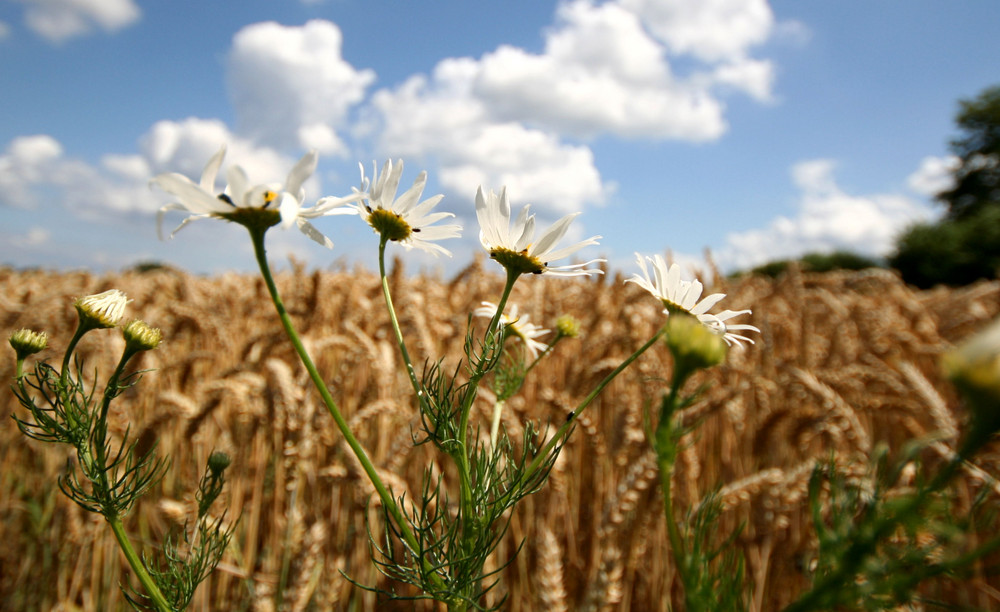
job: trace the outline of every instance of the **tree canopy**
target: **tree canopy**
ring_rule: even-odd
[[[951,142],[951,149],[960,158],[960,165],[954,172],[955,186],[937,195],[939,199],[947,205],[949,219],[960,219],[976,213],[984,206],[994,206],[1000,204],[1000,85],[985,90],[974,99],[960,101],[960,109],[956,117],[956,124],[964,134]]]
[[[908,229],[897,240],[895,253],[889,257],[889,264],[900,272],[905,282],[926,288],[939,284],[962,285],[981,279],[995,279],[1000,268],[1000,85],[985,90],[972,100],[960,100],[955,122],[963,134],[951,142],[951,149],[959,158],[960,163],[953,173],[954,185],[936,196],[948,207],[945,217],[940,222],[918,224]]]

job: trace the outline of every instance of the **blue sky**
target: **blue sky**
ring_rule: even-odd
[[[976,1],[807,2],[748,0],[667,0],[440,2],[427,3],[344,0],[209,2],[189,0],[6,0],[0,11],[0,263],[51,268],[119,269],[141,261],[160,260],[198,273],[253,269],[249,242],[242,228],[214,221],[194,222],[168,242],[156,239],[155,212],[170,198],[149,188],[150,177],[174,170],[196,179],[211,154],[228,142],[227,161],[245,166],[253,182],[280,181],[306,149],[319,149],[321,166],[307,188],[307,200],[348,193],[358,182],[358,162],[403,158],[407,184],[423,169],[430,177],[426,195],[446,194],[439,208],[456,214],[465,236],[450,242],[452,261],[409,252],[410,268],[448,273],[465,266],[478,248],[473,200],[477,185],[507,186],[514,208],[529,203],[543,221],[582,210],[572,232],[578,239],[600,233],[602,244],[580,255],[608,257],[613,267],[631,272],[634,251],[695,262],[708,247],[723,268],[748,267],[774,258],[845,248],[875,256],[886,255],[899,229],[942,212],[929,195],[944,186],[957,101],[998,82],[1000,2]],[[377,239],[356,217],[330,217],[315,223],[337,244],[331,252],[292,231],[271,231],[268,253],[279,264],[292,256],[312,267],[375,262]],[[168,229],[182,217],[167,215]]]

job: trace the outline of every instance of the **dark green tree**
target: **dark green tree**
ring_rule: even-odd
[[[926,289],[938,284],[965,285],[980,279],[995,279],[1000,268],[1000,85],[985,90],[974,99],[961,101],[955,120],[962,135],[951,142],[951,149],[959,158],[959,165],[953,172],[954,185],[936,196],[948,208],[945,217],[937,223],[920,223],[906,230],[897,240],[896,251],[888,260],[890,266],[898,270],[906,282]]]
[[[960,165],[954,172],[955,185],[937,196],[948,208],[947,218],[954,219],[967,218],[983,208],[1000,204],[1000,86],[995,86],[987,89],[974,99],[960,101],[960,109],[955,122],[964,135],[951,142],[951,149],[960,158]]]

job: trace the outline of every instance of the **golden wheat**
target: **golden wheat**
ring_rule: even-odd
[[[113,433],[131,431],[173,458],[172,471],[129,517],[128,529],[148,547],[192,517],[191,492],[212,449],[227,450],[234,458],[223,497],[239,527],[229,554],[195,599],[192,610],[274,610],[280,594],[283,609],[414,609],[414,603],[393,604],[350,583],[391,588],[371,564],[365,520],[377,534],[381,520],[368,483],[320,402],[279,327],[259,278],[231,273],[207,279],[167,269],[103,275],[0,269],[0,321],[5,331],[24,326],[50,332],[54,356],[75,325],[70,298],[115,287],[131,296],[130,313],[164,330],[165,342],[137,365],[154,370],[119,402]],[[805,486],[815,461],[836,460],[861,480],[869,451],[882,442],[895,449],[914,437],[939,434],[928,463],[950,457],[965,416],[935,366],[938,354],[1000,313],[1000,281],[917,293],[886,271],[813,275],[794,270],[780,279],[716,280],[730,308],[753,308],[752,323],[764,331],[756,346],[732,352],[726,363],[691,381],[707,390],[681,417],[702,425],[685,440],[674,479],[678,504],[692,507],[719,486],[725,506],[720,535],[744,525],[738,543],[746,557],[754,610],[777,610],[806,584],[803,568],[814,545]],[[501,568],[525,540],[520,556],[500,571],[497,598],[506,594],[508,610],[663,610],[679,604],[652,456],[644,432],[644,411],[656,405],[669,372],[670,354],[662,346],[645,354],[583,413],[546,486],[519,507],[490,567]],[[418,489],[424,470],[450,478],[429,447],[411,445],[420,423],[384,308],[378,277],[363,271],[306,271],[298,264],[277,278],[282,295],[329,387],[378,469],[397,495]],[[116,586],[128,576],[106,527],[65,500],[54,483],[70,453],[24,439],[8,417],[0,430],[0,610],[119,610],[125,604]],[[592,388],[659,326],[659,305],[619,275],[595,280],[525,278],[515,288],[513,300],[538,323],[551,327],[556,316],[570,313],[582,322],[583,337],[565,341],[542,362],[501,415],[508,434],[516,441],[529,420],[552,432]],[[483,300],[496,300],[504,280],[478,260],[449,281],[407,276],[398,260],[390,277],[403,331],[416,364],[445,356],[444,370],[453,372],[461,355],[467,314]],[[1000,594],[980,567],[961,583],[934,585],[930,595],[953,604],[987,609],[1000,607]],[[995,447],[967,468],[958,495],[967,500],[985,487],[1000,500],[1000,453]],[[90,371],[110,372],[122,346],[116,333],[91,333],[80,345]],[[488,432],[493,396],[484,389],[475,413]],[[14,359],[5,359],[0,371],[10,381]],[[7,393],[4,417],[16,409]],[[417,602],[417,610],[436,610],[434,604]]]

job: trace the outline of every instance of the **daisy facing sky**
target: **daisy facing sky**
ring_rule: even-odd
[[[162,219],[168,210],[182,210],[192,213],[171,233],[171,237],[188,223],[194,220],[213,216],[237,222],[244,222],[241,216],[248,209],[272,211],[274,217],[268,221],[272,226],[279,221],[287,228],[294,224],[307,236],[328,248],[332,248],[332,241],[316,229],[307,219],[329,215],[352,214],[357,211],[342,205],[360,199],[364,194],[358,193],[342,198],[327,198],[313,207],[302,206],[305,195],[303,184],[312,175],[317,165],[318,157],[315,151],[307,152],[291,169],[283,185],[270,184],[252,185],[245,171],[238,165],[231,166],[227,173],[228,185],[222,193],[216,194],[215,187],[216,178],[227,148],[223,145],[208,161],[197,184],[181,174],[175,173],[160,174],[152,179],[151,183],[180,200],[162,207],[157,215],[157,232],[162,236]]]
[[[443,195],[435,195],[421,202],[420,198],[427,181],[427,173],[422,171],[408,190],[396,198],[398,188],[404,165],[401,159],[394,163],[387,159],[380,175],[373,163],[373,177],[369,180],[365,175],[364,166],[360,164],[361,172],[361,188],[354,191],[362,197],[353,206],[363,219],[384,239],[397,242],[407,249],[416,248],[435,255],[442,254],[451,256],[451,252],[435,242],[440,240],[461,237],[461,226],[456,224],[444,225],[432,225],[443,219],[455,216],[451,213],[441,212],[431,213],[432,209],[441,201]],[[326,205],[327,197],[319,201],[318,206]]]
[[[725,294],[717,293],[709,295],[700,300],[704,287],[698,280],[686,281],[681,279],[680,267],[675,263],[668,267],[662,256],[646,257],[636,253],[636,259],[642,274],[635,274],[624,282],[634,283],[647,291],[662,302],[665,314],[670,315],[683,313],[694,316],[704,325],[717,334],[722,336],[729,345],[737,344],[741,342],[754,343],[752,339],[733,332],[742,331],[753,331],[759,333],[760,329],[748,324],[727,324],[728,320],[744,314],[751,314],[750,310],[733,311],[727,310],[714,314],[707,312],[725,298]],[[646,263],[652,264],[654,277],[650,277]]]
[[[566,247],[556,248],[556,244],[566,233],[572,220],[581,213],[572,213],[561,218],[535,240],[535,216],[529,213],[529,205],[524,206],[512,227],[510,221],[511,209],[504,186],[499,195],[491,190],[486,194],[480,185],[476,195],[476,213],[481,227],[480,242],[493,258],[511,273],[520,274],[528,273],[567,276],[602,274],[601,270],[586,267],[606,260],[596,259],[584,263],[558,266],[550,266],[549,262],[567,257],[586,246],[598,244],[599,235]]]

